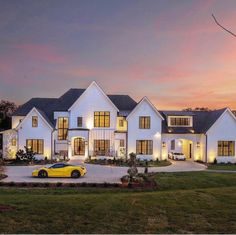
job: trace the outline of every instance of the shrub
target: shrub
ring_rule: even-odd
[[[27,163],[35,161],[35,153],[31,150],[25,146],[24,145],[24,150],[20,149],[17,151],[16,156],[16,161],[20,162],[24,161],[22,162],[29,162]]]
[[[57,182],[56,185],[56,187],[61,187],[62,185],[62,183],[61,182]]]
[[[217,159],[215,158],[213,163],[216,164],[217,164]]]

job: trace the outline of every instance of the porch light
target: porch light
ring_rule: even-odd
[[[168,132],[171,133],[173,131],[170,129],[168,129]]]
[[[166,142],[162,142],[162,147],[165,148],[166,146]]]
[[[192,133],[194,133],[194,130],[192,129],[189,131]]]
[[[196,147],[199,148],[200,148],[200,142],[197,142]]]
[[[182,146],[182,141],[180,141],[182,140],[178,141],[178,146]]]

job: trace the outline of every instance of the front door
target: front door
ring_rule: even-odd
[[[190,142],[189,147],[189,157],[191,160],[192,156],[192,144]]]
[[[84,156],[85,154],[85,142],[83,138],[75,138],[74,141],[74,155],[80,155]]]

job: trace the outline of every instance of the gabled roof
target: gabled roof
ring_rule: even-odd
[[[162,123],[162,132],[165,133],[169,133],[171,130],[171,133],[180,134],[188,133],[190,134],[194,132],[195,134],[198,133],[206,133],[216,121],[227,109],[228,108],[224,108],[222,109],[210,111],[159,111],[165,119]],[[192,116],[193,118],[193,127],[168,127],[168,123],[167,122],[168,116],[179,116]]]
[[[108,101],[116,110],[118,113],[119,109],[115,105],[110,99],[100,86],[94,81],[88,86],[88,87],[81,95],[81,96],[85,93],[89,91],[92,87],[96,87],[96,89],[98,89],[101,93]],[[71,106],[68,110],[70,111],[76,104],[78,101],[79,103],[80,98],[80,96]]]
[[[135,107],[127,117],[127,120],[132,114],[133,113],[134,113],[141,104],[146,101],[154,111],[157,115],[158,116],[163,120],[164,120],[164,119],[160,113],[156,108],[146,96],[144,97],[139,101]]]
[[[54,116],[54,112],[57,111],[67,111],[83,93],[86,89],[70,89],[60,97],[58,98],[33,98],[29,100],[29,101],[22,105],[14,112],[12,116],[25,116],[31,111],[33,107],[35,107],[49,123],[55,126]],[[126,95],[108,95],[108,96],[112,103],[116,106],[119,111],[120,114],[125,113],[129,113],[136,105],[137,104],[130,96]]]
[[[51,122],[48,118],[43,111],[40,110],[35,107],[34,107],[27,113],[26,117],[22,120],[23,121],[19,123],[15,129],[18,130],[23,123],[24,123],[26,118],[27,118],[28,114],[29,116],[31,112],[35,112],[39,114],[39,115],[42,119],[48,126],[50,129],[53,129],[53,126]]]

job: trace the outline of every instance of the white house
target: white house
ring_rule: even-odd
[[[66,155],[70,158],[79,159],[84,159],[90,156],[96,158],[123,158],[128,157],[129,153],[135,152],[138,158],[145,160],[156,159],[162,160],[167,159],[169,151],[182,152],[190,159],[196,161],[213,162],[216,158],[218,162],[236,162],[235,152],[236,130],[236,119],[231,110],[227,108],[211,111],[161,111],[156,108],[146,96],[137,103],[129,95],[107,95],[96,82],[92,82],[87,89],[71,89],[58,98],[33,98],[21,106],[12,116],[12,129],[3,132],[3,156],[6,158],[14,158],[17,150],[22,149],[26,146],[36,152],[38,157],[45,157],[50,158],[57,154],[62,155]]]

